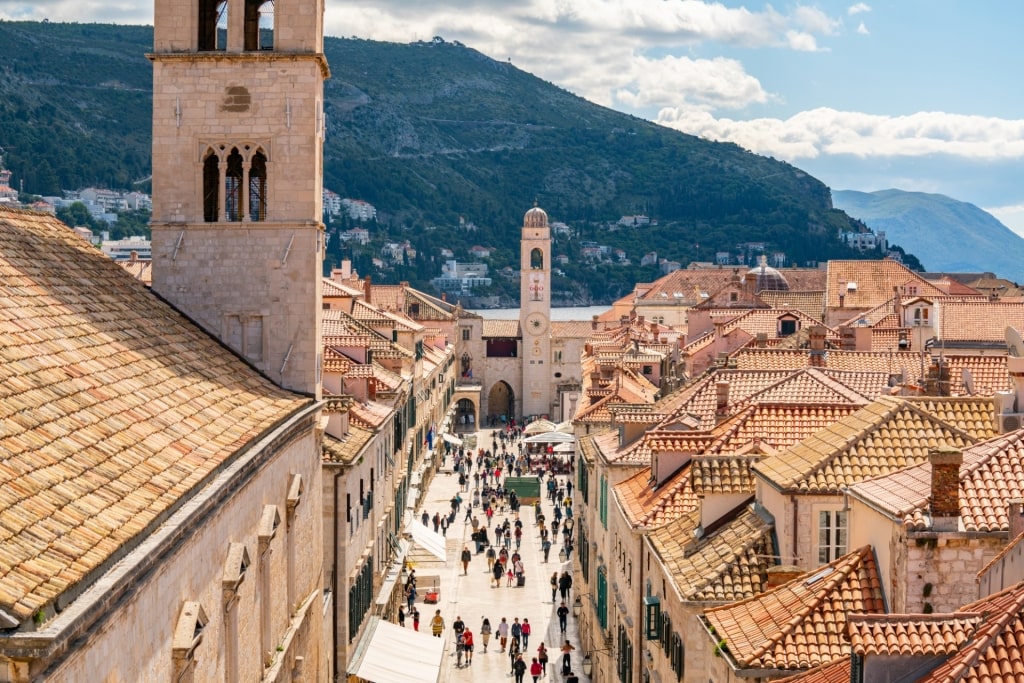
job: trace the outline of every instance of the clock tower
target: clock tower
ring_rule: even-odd
[[[522,333],[522,356],[523,390],[522,413],[524,417],[551,414],[551,389],[550,312],[551,244],[547,213],[535,205],[525,215],[521,236],[521,271],[520,322]]]

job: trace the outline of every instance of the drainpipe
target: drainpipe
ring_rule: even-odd
[[[792,531],[793,535],[792,546],[792,559],[794,565],[798,565],[798,536],[797,532],[798,520],[798,500],[795,495],[791,495],[792,507]]]

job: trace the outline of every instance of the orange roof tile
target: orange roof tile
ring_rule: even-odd
[[[956,613],[952,614],[910,615],[864,614],[849,615],[847,624],[848,634],[854,652],[859,655],[933,656],[953,654],[972,638],[982,620],[982,615],[975,613]]]
[[[1007,501],[1024,495],[1024,432],[1017,431],[965,448],[959,474],[960,484],[959,501],[961,526],[967,532],[1000,533],[1009,530]],[[851,487],[851,493],[871,504],[894,519],[901,519],[911,530],[925,530],[931,527],[927,506],[931,490],[931,465],[926,460],[921,463]]]
[[[695,538],[699,521],[693,516],[684,516],[651,532],[648,536],[649,542],[662,561],[684,600],[701,601],[732,601],[750,598],[762,592],[766,584],[767,570],[776,554],[772,540],[772,526],[753,510],[752,506],[748,506],[726,523],[700,539]]]
[[[482,338],[517,338],[521,337],[521,330],[518,320],[504,320],[484,319],[482,327]]]
[[[614,494],[622,507],[627,519],[633,527],[654,528],[673,521],[698,509],[699,501],[690,484],[690,466],[686,466],[667,483],[655,489],[650,483],[651,475],[650,467],[644,468],[634,475],[613,487]]]
[[[218,467],[288,415],[311,403],[275,386],[51,216],[0,208],[0,422],[4,427],[0,437],[0,607],[23,619],[79,584],[116,554],[137,542],[147,527],[202,484]]]
[[[851,664],[850,659],[846,658],[827,665],[819,666],[802,673],[780,679],[776,679],[774,683],[851,683]]]
[[[942,290],[901,264],[889,259],[882,260],[832,260],[827,263],[827,281],[826,304],[827,308],[838,308],[840,292],[844,295],[843,307],[855,309],[864,308],[870,309],[886,302],[894,296],[894,287],[900,288],[900,293],[906,296],[940,296],[946,294]],[[850,282],[857,286],[852,290],[848,288]]]
[[[976,439],[969,434],[938,419],[914,404],[894,397],[880,397],[872,403],[777,455],[766,458],[753,466],[757,473],[781,490],[805,493],[837,493],[844,487],[926,461],[929,450],[942,443],[962,447],[975,443]]]
[[[849,646],[844,633],[848,614],[884,612],[884,605],[880,580],[872,548],[866,546],[771,590],[740,602],[704,611],[704,620],[724,642],[723,654],[735,669],[794,671],[824,665],[848,656]]]

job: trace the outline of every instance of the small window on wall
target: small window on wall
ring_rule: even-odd
[[[660,599],[656,596],[649,595],[643,598],[645,612],[646,640],[659,640],[661,627],[661,614]]]
[[[262,151],[257,151],[252,157],[249,174],[249,205],[250,221],[266,221],[267,205],[267,159]]]
[[[207,151],[203,164],[203,209],[205,222],[214,222],[218,221],[219,201],[219,188],[220,182],[219,159],[213,149]]]
[[[225,221],[240,221],[242,216],[242,209],[241,205],[242,193],[243,165],[242,157],[237,148],[233,148],[228,156],[225,180]]]
[[[820,564],[832,562],[846,553],[847,539],[847,513],[841,510],[827,510],[818,512],[818,560]]]

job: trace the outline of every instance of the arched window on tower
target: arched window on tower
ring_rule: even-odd
[[[198,43],[198,51],[214,51],[226,49],[227,37],[228,2],[224,0],[199,0]]]
[[[245,42],[244,47],[245,51],[274,50],[274,0],[246,0],[245,7]]]
[[[266,221],[267,203],[267,160],[262,151],[257,151],[252,158],[249,173],[249,213],[251,221]]]
[[[243,159],[237,148],[233,148],[227,159],[227,165],[225,177],[225,221],[241,221],[242,215]]]
[[[530,269],[544,269],[543,258],[543,254],[542,250],[538,248],[534,248],[531,252],[530,257]]]
[[[218,218],[220,177],[219,164],[219,159],[214,150],[209,149],[203,163],[203,214],[205,222],[216,222]]]

